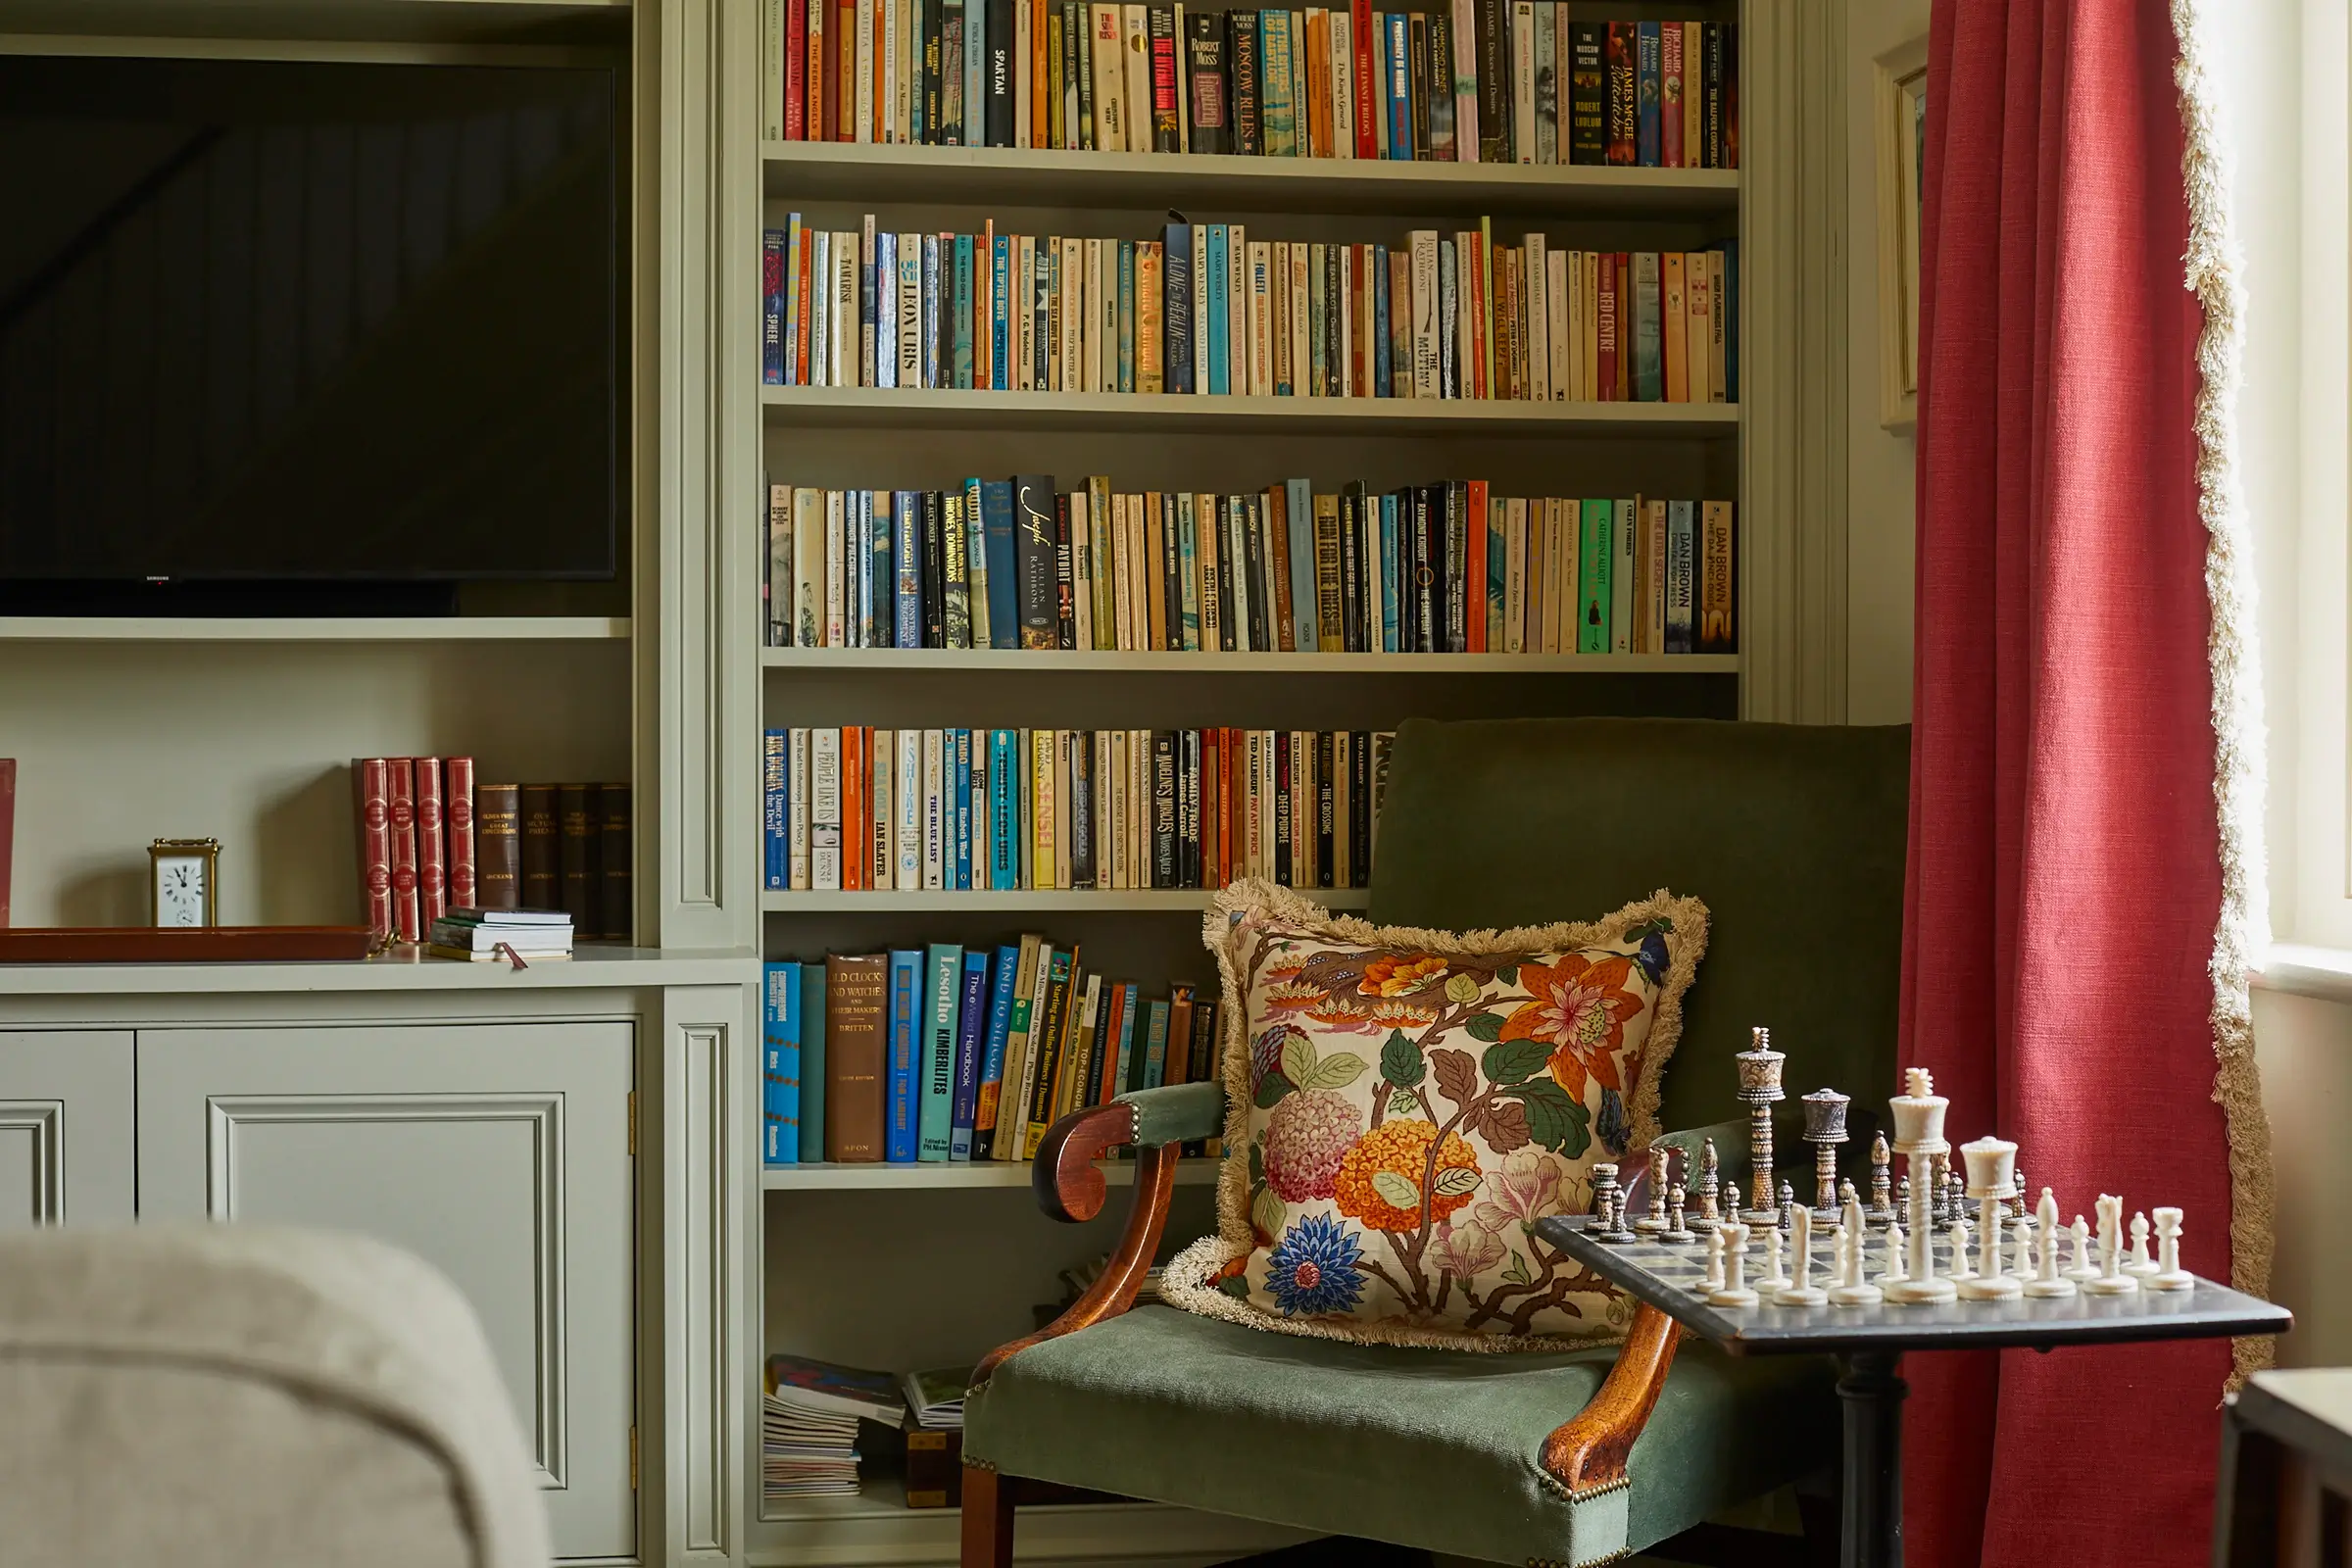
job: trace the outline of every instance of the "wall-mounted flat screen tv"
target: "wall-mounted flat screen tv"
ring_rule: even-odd
[[[612,68],[0,55],[0,586],[154,581],[396,582],[612,576],[620,512],[618,238],[619,78]]]

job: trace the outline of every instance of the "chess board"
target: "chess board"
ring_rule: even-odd
[[[1862,1307],[1788,1307],[1769,1304],[1770,1290],[1759,1283],[1768,1266],[1760,1230],[1746,1250],[1746,1284],[1767,1300],[1752,1308],[1720,1307],[1705,1300],[1708,1247],[1704,1235],[1688,1244],[1669,1244],[1644,1236],[1633,1243],[1607,1244],[1588,1235],[1588,1216],[1554,1216],[1535,1223],[1543,1239],[1732,1353],[1792,1353],[1862,1348],[1962,1348],[2123,1342],[2283,1332],[2292,1316],[2281,1308],[2199,1277],[2191,1290],[2100,1296],[2083,1293],[2053,1299],[2021,1298],[1905,1305],[1886,1301]],[[1813,1284],[1831,1285],[1834,1239],[1825,1229],[1813,1237]],[[1873,1230],[1866,1255],[1866,1276],[1875,1283],[1884,1266],[1885,1232]],[[1953,1255],[1948,1236],[1934,1238],[1938,1274],[1948,1273]],[[1783,1239],[1783,1257],[1791,1279],[1795,1273],[1791,1237]]]

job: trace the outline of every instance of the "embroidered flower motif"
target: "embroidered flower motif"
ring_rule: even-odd
[[[1433,1237],[1427,1256],[1443,1272],[1463,1279],[1469,1279],[1500,1263],[1506,1251],[1503,1242],[1489,1230],[1463,1216],[1457,1216]]]
[[[1582,1101],[1588,1074],[1605,1088],[1623,1090],[1614,1054],[1622,1043],[1624,1024],[1642,1011],[1644,1000],[1625,988],[1633,967],[1630,957],[1613,954],[1594,959],[1573,953],[1561,956],[1554,965],[1523,964],[1519,970],[1519,982],[1532,998],[1505,1020],[1498,1037],[1503,1041],[1534,1040],[1554,1046],[1547,1067],[1555,1081],[1573,1097]]]
[[[1368,996],[1395,997],[1424,988],[1446,973],[1446,960],[1433,956],[1384,954],[1370,959],[1365,966],[1359,988]]]
[[[1309,1007],[1323,998],[1323,992],[1310,983],[1294,977],[1263,988],[1261,993],[1266,1012],[1276,1013]]]
[[[1422,1213],[1422,1182],[1428,1174],[1439,1188],[1429,1206],[1433,1220],[1443,1221],[1470,1200],[1478,1182],[1448,1175],[1448,1171],[1468,1171],[1474,1179],[1480,1163],[1475,1150],[1457,1134],[1447,1133],[1439,1148],[1433,1173],[1428,1155],[1439,1129],[1432,1123],[1418,1118],[1387,1121],[1355,1142],[1343,1158],[1335,1193],[1341,1211],[1378,1231],[1404,1232],[1419,1229]]]
[[[1354,1001],[1335,995],[1324,999],[1305,1012],[1305,1018],[1314,1024],[1320,1032],[1331,1034],[1376,1033],[1378,1026],[1371,1012]]]
[[[1562,1188],[1570,1175],[1567,1162],[1551,1151],[1528,1144],[1503,1156],[1498,1167],[1489,1172],[1471,1218],[1490,1231],[1499,1231],[1514,1223],[1523,1225],[1549,1214],[1566,1211]]]
[[[1287,1025],[1278,1023],[1272,1027],[1260,1032],[1251,1042],[1250,1069],[1250,1086],[1253,1097],[1268,1076],[1278,1070],[1283,1047],[1288,1031]]]
[[[1355,1269],[1362,1250],[1357,1237],[1330,1215],[1321,1213],[1306,1217],[1288,1229],[1269,1254],[1265,1286],[1285,1316],[1329,1314],[1353,1308],[1361,1297],[1363,1282]]]
[[[1264,1152],[1264,1173],[1268,1185],[1281,1199],[1294,1203],[1332,1198],[1344,1154],[1364,1129],[1364,1111],[1343,1095],[1326,1089],[1289,1095],[1274,1107],[1268,1122]]]

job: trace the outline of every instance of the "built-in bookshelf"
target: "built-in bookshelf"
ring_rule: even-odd
[[[1476,476],[1503,496],[1693,497],[1741,504],[1747,409],[1739,402],[1517,401],[749,384],[733,392],[758,409],[763,487],[744,502],[744,528],[765,532],[766,483],[829,490],[955,491],[968,480],[1046,474],[1064,492],[1106,474],[1118,491],[1259,492],[1304,476],[1319,493],[1356,480],[1371,492]],[[1396,244],[1408,229],[1536,231],[1579,249],[1694,253],[1739,237],[1748,192],[1740,170],[1280,158],[763,139],[759,145],[762,228],[861,229],[970,234],[985,222],[1034,236],[1155,236],[1172,220],[1247,222],[1251,240]],[[1402,718],[1653,713],[1728,717],[1740,711],[1742,653],[1402,653],[769,646],[762,606],[756,662],[761,726],[1394,729]],[[1112,1159],[1102,1166],[1114,1194],[1103,1218],[1074,1230],[1041,1220],[1021,1162],[776,1165],[761,1171],[765,1349],[900,1369],[967,1361],[1036,1326],[1033,1309],[1055,1299],[1054,1272],[1102,1256],[1114,1235],[1133,1166]],[[1199,934],[1209,892],[1164,889],[845,891],[808,889],[761,894],[762,950],[773,960],[948,942],[989,947],[1033,932],[1081,947],[1088,966],[1163,994],[1176,982],[1215,995]],[[762,1503],[753,1464],[751,1560],[810,1565],[953,1561],[954,1513],[907,1509],[887,1475],[854,1497]],[[1285,1542],[1285,1532],[1158,1506],[1024,1510],[1022,1552],[1088,1562],[1207,1562]],[[1170,1249],[1212,1225],[1213,1160],[1181,1164]],[[1694,0],[1685,7],[1575,5],[1559,15],[1739,19],[1737,0]],[[1368,889],[1314,888],[1306,895],[1341,910],[1364,911]],[[848,1269],[833,1261],[856,1235],[879,1235]]]

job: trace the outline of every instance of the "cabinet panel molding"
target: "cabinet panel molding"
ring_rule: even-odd
[[[516,1123],[530,1138],[534,1221],[530,1262],[535,1298],[535,1391],[525,1402],[536,1417],[530,1439],[544,1487],[558,1491],[566,1487],[565,1352],[564,1100],[560,1094],[350,1094],[213,1096],[207,1099],[207,1215],[215,1220],[238,1220],[236,1175],[242,1137],[268,1129],[292,1126],[393,1126],[421,1123]]]
[[[24,1223],[27,1226],[64,1224],[62,1120],[64,1105],[62,1100],[0,1101],[0,1157],[14,1165],[24,1183]],[[14,1226],[18,1205],[12,1200],[0,1218],[0,1226]],[[6,1194],[14,1182],[0,1175],[0,1194]]]
[[[0,1030],[0,1231],[59,1224],[95,1225],[127,1223],[135,1217],[137,1189],[133,1124],[133,1037],[126,1031],[91,1029]]]

